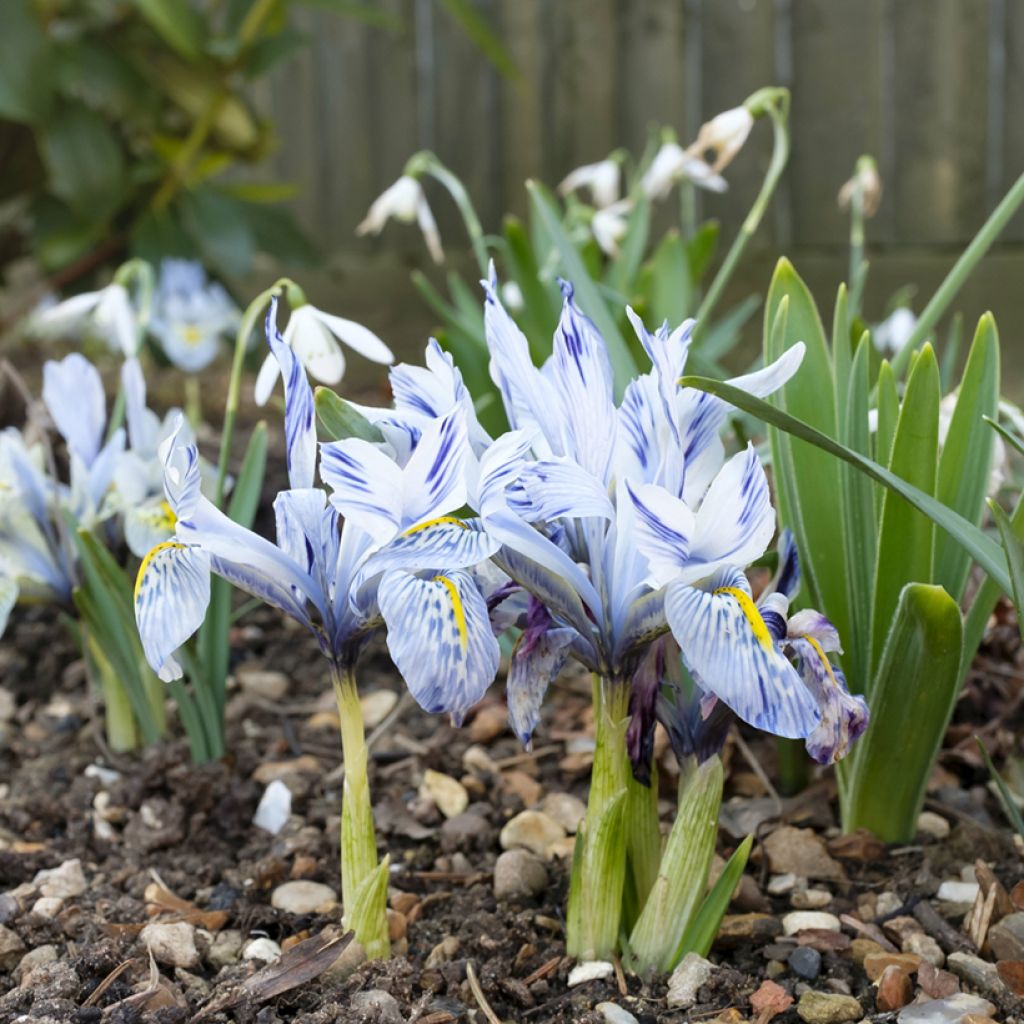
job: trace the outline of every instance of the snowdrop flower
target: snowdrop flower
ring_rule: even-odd
[[[621,171],[619,161],[610,157],[601,161],[576,168],[567,175],[558,187],[559,194],[566,195],[573,191],[584,188],[589,188],[595,206],[601,209],[611,206],[619,199]]]
[[[161,263],[149,328],[169,360],[181,369],[191,373],[204,369],[217,355],[221,338],[234,332],[238,326],[241,313],[224,288],[217,282],[208,280],[202,265],[195,261],[167,259]]]
[[[391,364],[394,358],[390,350],[376,334],[357,322],[326,313],[307,302],[292,307],[283,335],[283,343],[294,351],[299,362],[314,379],[328,385],[337,385],[343,377],[346,364],[340,341],[371,361],[383,364]],[[258,374],[255,387],[255,399],[258,405],[264,405],[270,397],[280,372],[280,363],[271,352],[266,358]]]
[[[678,182],[686,179],[701,188],[720,193],[728,189],[727,182],[704,161],[692,155],[674,140],[663,143],[641,180],[641,186],[646,196],[652,200],[664,199]]]
[[[404,223],[418,223],[431,256],[436,264],[444,263],[444,255],[437,226],[420,182],[417,178],[404,174],[373,202],[365,218],[356,228],[356,234],[362,236],[368,234],[379,235],[389,219],[393,218]]]
[[[860,192],[862,199],[864,217],[874,217],[882,199],[882,184],[874,158],[863,156],[858,160],[854,175],[841,187],[838,196],[838,203],[841,209],[848,209],[855,195]]]
[[[114,352],[119,352],[127,358],[138,354],[140,329],[139,317],[126,287],[118,283],[113,283],[102,289],[77,295],[37,312],[33,319],[34,324],[40,331],[61,334],[83,332],[101,338]]]
[[[591,230],[600,248],[613,259],[619,255],[619,244],[626,235],[628,228],[628,215],[633,205],[630,200],[624,199],[596,211],[591,222]]]
[[[696,138],[687,150],[694,156],[707,162],[708,155],[713,154],[714,158],[710,165],[713,172],[717,175],[729,165],[741,149],[749,135],[754,123],[754,116],[744,105],[722,112],[702,125]]]
[[[885,356],[894,356],[902,350],[910,339],[917,324],[917,319],[911,310],[905,307],[899,307],[890,314],[884,321],[877,325],[872,333],[873,340],[877,350]]]

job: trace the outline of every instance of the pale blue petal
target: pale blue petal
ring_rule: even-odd
[[[349,439],[321,444],[320,474],[323,480],[331,489],[330,502],[347,521],[354,523],[371,535],[380,544],[393,538],[402,528],[403,477],[401,468],[379,448],[358,438]]]
[[[498,644],[490,628],[486,603],[469,575],[456,572],[423,579],[403,571],[394,571],[383,576],[378,595],[380,609],[388,628],[387,644],[392,658],[417,702],[430,713],[448,712],[458,720],[482,698],[497,673],[500,654]]]
[[[278,299],[274,297],[271,301],[266,320],[266,331],[271,350],[281,369],[285,388],[285,428],[287,461],[290,485],[294,489],[312,488],[316,469],[316,439],[314,398],[303,368],[292,349],[284,343],[276,324]]]
[[[509,491],[509,505],[516,513],[529,522],[562,518],[590,518],[613,519],[615,513],[607,492],[606,484],[579,465],[566,458],[557,457],[525,464],[517,480],[515,490]]]
[[[50,416],[71,452],[77,454],[87,467],[91,464],[101,449],[106,421],[106,405],[103,385],[98,370],[80,353],[72,353],[60,361],[47,361],[43,368],[43,399]]]
[[[156,545],[172,538],[175,528],[175,519],[169,506],[163,499],[155,498],[129,507],[124,514],[124,528],[125,540],[130,551],[137,557],[141,558]]]
[[[792,665],[780,654],[750,597],[749,585],[741,571],[723,568],[706,584],[707,590],[673,583],[666,591],[665,606],[667,620],[689,670],[699,678],[702,685],[751,725],[785,738],[807,737],[820,722],[819,708]]]
[[[564,298],[562,314],[554,336],[552,370],[564,421],[564,450],[584,469],[600,481],[607,482],[615,442],[616,414],[614,403],[612,373],[606,345],[596,327],[574,302],[572,287],[563,281],[562,286]]]
[[[284,490],[278,494],[273,503],[276,526],[277,546],[305,572],[315,576],[322,557],[321,546],[321,524],[326,501],[325,491],[314,488]]]
[[[507,681],[507,705],[510,725],[528,751],[531,747],[531,738],[540,716],[540,707],[548,687],[561,671],[570,653],[575,631],[565,627],[553,627],[535,636],[526,630],[517,640],[510,662]]]
[[[640,650],[663,635],[668,629],[665,613],[665,594],[663,589],[645,593],[630,604],[626,612],[617,649],[619,662]]]
[[[402,525],[406,529],[458,510],[467,503],[467,460],[471,455],[468,444],[465,413],[461,406],[455,406],[442,418],[429,421],[402,473],[403,500]]]
[[[205,551],[173,541],[161,543],[150,551],[142,561],[135,586],[134,601],[136,621],[147,660],[162,680],[169,681],[181,677],[182,669],[173,654],[197,631],[204,620],[210,597],[210,560]]]
[[[655,586],[661,586],[677,578],[691,564],[691,546],[695,530],[695,516],[686,503],[655,484],[641,484],[635,489],[627,483],[626,486],[634,512],[632,541],[647,560],[651,578]]]
[[[153,451],[156,446],[156,433],[159,428],[159,422],[153,413],[146,407],[146,385],[141,366],[137,358],[131,357],[124,361],[121,370],[121,384],[125,399],[125,413],[130,447],[138,451]]]
[[[179,414],[173,433],[161,444],[160,450],[164,465],[163,484],[166,498],[177,519],[181,521],[190,520],[201,497],[202,476],[198,450],[194,444],[182,445],[177,441],[184,425],[184,418]]]

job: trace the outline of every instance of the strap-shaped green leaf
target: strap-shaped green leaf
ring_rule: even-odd
[[[682,238],[676,230],[666,232],[644,270],[644,292],[648,297],[647,315],[651,323],[660,323],[667,320],[672,326],[678,324],[695,310],[694,293],[694,283],[691,277],[686,248]]]
[[[646,248],[649,235],[651,216],[650,201],[641,193],[628,217],[626,234],[621,243],[618,257],[609,262],[606,274],[606,284],[614,291],[630,302]]]
[[[935,531],[933,522],[892,492],[887,492],[883,499],[879,530],[872,617],[871,668],[878,666],[902,587],[911,582],[933,582]],[[926,345],[918,357],[910,374],[898,417],[889,466],[890,471],[928,495],[933,495],[936,488],[940,386],[938,366],[930,345]],[[873,676],[869,675],[867,693],[872,694]]]
[[[990,575],[1004,593],[1013,593],[1004,555],[999,545],[976,526],[929,495],[905,481],[887,469],[768,403],[722,381],[696,376],[684,376],[680,382],[682,387],[693,387],[720,397],[732,405],[787,433],[806,441],[855,466],[870,477],[901,496],[915,508],[924,513],[946,532],[957,538],[983,570]]]
[[[1000,385],[1000,355],[998,334],[992,314],[985,314],[980,320],[969,352],[959,390],[955,409],[942,447],[936,495],[942,502],[975,524],[980,524],[990,476],[994,437],[983,417],[994,417],[997,413]],[[960,545],[944,536],[936,539],[934,582],[943,586],[958,602],[962,597],[970,566],[969,558]]]
[[[315,404],[317,417],[325,433],[330,440],[339,440],[353,437],[372,442],[379,442],[384,440],[380,430],[353,406],[328,388],[320,386],[315,389]]]
[[[1021,610],[1024,606],[1024,546],[1012,520],[1002,508],[993,500],[989,500],[988,504],[999,531],[1000,537],[1007,557],[1013,594],[1012,595],[1018,614],[1019,620]]]
[[[855,748],[843,812],[843,828],[848,831],[864,827],[888,842],[906,842],[913,838],[925,794],[928,778],[959,693],[962,625],[958,605],[941,587],[912,582],[901,593],[881,659],[871,700],[871,721]]]

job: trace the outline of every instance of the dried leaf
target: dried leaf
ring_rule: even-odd
[[[758,989],[750,998],[751,1009],[757,1014],[756,1024],[766,1024],[779,1014],[787,1010],[794,1002],[793,997],[781,986],[770,980],[765,980]]]
[[[229,912],[224,910],[212,911],[202,911],[190,902],[176,895],[160,883],[154,882],[148,885],[144,894],[147,916],[154,917],[164,915],[173,915],[173,920],[179,920],[202,927],[209,931],[216,932],[226,924],[229,917]]]

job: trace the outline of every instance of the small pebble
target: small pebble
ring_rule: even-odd
[[[206,957],[207,961],[215,968],[219,969],[234,963],[238,960],[241,951],[243,939],[241,931],[234,929],[225,929],[215,934],[211,942]]]
[[[829,913],[818,911],[795,911],[785,915],[782,919],[783,934],[792,935],[806,929],[815,929],[835,931],[841,931],[841,924],[838,917]]]
[[[897,913],[903,905],[903,901],[899,895],[890,891],[885,891],[877,894],[876,907],[876,917],[887,917]]]
[[[55,918],[64,907],[64,900],[59,897],[50,896],[48,897],[41,897],[35,901],[32,907],[32,913],[40,917],[51,919]]]
[[[561,792],[551,792],[546,795],[540,805],[540,810],[558,823],[568,834],[575,834],[585,814],[586,807],[583,801],[569,793]]]
[[[403,1024],[404,1019],[399,1002],[389,993],[379,988],[355,993],[350,997],[349,1005],[363,1020],[379,1022],[379,1024]]]
[[[241,690],[245,693],[272,701],[279,701],[287,695],[289,687],[289,677],[281,672],[240,665],[235,674]]]
[[[614,967],[612,963],[604,961],[584,961],[571,970],[568,979],[568,987],[574,987],[591,981],[604,979],[610,977],[614,974]]]
[[[919,833],[937,839],[947,838],[950,833],[951,829],[948,820],[936,813],[929,811],[924,811],[919,816],[917,822],[917,829]]]
[[[867,955],[863,961],[863,967],[867,976],[870,981],[877,981],[888,968],[893,966],[909,975],[915,973],[919,967],[922,959],[918,956],[910,953],[899,953],[881,952]]]
[[[853,961],[858,965],[862,966],[866,958],[871,954],[884,952],[883,946],[871,939],[860,937],[852,939],[850,950]]]
[[[282,951],[278,943],[266,937],[257,937],[246,943],[241,952],[241,959],[259,961],[266,963],[272,963],[280,958]]]
[[[318,911],[322,913],[331,910],[337,903],[337,895],[331,887],[325,884],[308,880],[296,880],[283,883],[275,888],[271,895],[271,904],[274,908],[293,914],[310,914]]]
[[[500,833],[500,844],[504,850],[522,847],[539,856],[547,856],[550,846],[566,836],[564,827],[545,813],[540,811],[527,810],[516,815],[505,824]]]
[[[802,880],[796,875],[792,873],[787,873],[780,875],[775,875],[769,878],[766,888],[767,892],[772,895],[783,895],[792,892]]]
[[[913,984],[909,975],[897,965],[889,965],[882,973],[878,980],[875,1001],[877,1010],[883,1013],[893,1012],[907,1005],[913,997]]]
[[[182,921],[169,923],[159,922],[152,922],[143,928],[139,937],[142,944],[148,948],[157,962],[171,966],[188,969],[198,966],[199,956],[195,941],[195,926]]]
[[[1020,961],[1024,960],[1024,912],[1014,912],[1004,917],[996,924],[991,927],[988,933],[988,941],[996,960]]]
[[[829,905],[832,901],[832,894],[826,890],[815,888],[810,888],[805,890],[798,890],[792,893],[790,904],[797,910],[817,910]]]
[[[395,707],[398,701],[398,694],[391,690],[377,690],[363,694],[360,698],[360,705],[365,729],[371,730],[377,727]]]
[[[263,793],[253,819],[254,826],[273,835],[278,834],[287,823],[291,812],[292,795],[287,785],[278,778],[269,783]]]
[[[454,959],[460,948],[460,940],[455,936],[449,935],[432,948],[425,961],[425,968],[430,969],[435,968]]]
[[[86,891],[88,885],[83,872],[80,860],[76,858],[63,862],[59,867],[38,871],[33,880],[33,885],[38,888],[40,895],[44,897],[69,898],[77,897]]]
[[[822,960],[821,954],[813,948],[805,946],[800,946],[793,950],[787,959],[788,966],[793,973],[807,980],[814,980],[818,975],[820,971]]]
[[[420,796],[431,801],[446,818],[452,818],[465,811],[469,803],[469,795],[462,783],[448,775],[431,769],[426,769],[419,791]]]
[[[852,996],[811,991],[806,991],[801,995],[797,1008],[798,1016],[807,1024],[844,1024],[861,1020],[864,1015],[863,1009],[858,1001]]]
[[[902,952],[915,954],[935,967],[940,968],[945,965],[945,954],[935,939],[923,933],[912,933],[906,936],[902,943]]]
[[[768,857],[771,870],[777,874],[793,874],[812,879],[829,880],[841,880],[845,877],[842,867],[830,855],[822,838],[811,829],[801,829],[790,826],[784,826],[771,833],[764,841],[764,849]]]
[[[23,984],[33,970],[45,964],[56,962],[58,958],[58,950],[55,945],[47,944],[35,948],[24,955],[13,972],[15,980]]]
[[[668,984],[667,1003],[670,1008],[687,1009],[695,1004],[698,991],[710,978],[714,970],[714,965],[696,953],[692,952],[687,954],[671,974]]]
[[[638,1024],[637,1018],[631,1013],[614,1003],[608,1002],[603,1002],[595,1005],[595,1010],[601,1014],[607,1024]]]
[[[544,891],[548,884],[548,873],[543,861],[536,855],[524,849],[505,850],[496,860],[493,875],[494,894],[496,898],[509,900],[533,897]]]
[[[914,1004],[903,1009],[897,1017],[898,1024],[960,1024],[964,1017],[970,1014],[981,1014],[990,1017],[995,1011],[995,1007],[982,998],[964,993],[959,993],[950,997]]]
[[[956,880],[945,880],[941,884],[935,897],[940,901],[961,904],[972,904],[977,896],[980,888],[977,882],[967,882]]]

